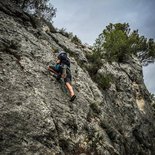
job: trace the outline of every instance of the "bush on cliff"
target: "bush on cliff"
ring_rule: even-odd
[[[96,40],[95,44],[94,45],[94,49],[104,53],[103,57],[110,61],[124,62],[130,55],[135,54],[133,55],[137,55],[141,56],[139,54],[140,52],[144,53],[141,55],[144,56],[139,58],[142,60],[146,59],[150,57],[155,58],[155,44],[153,39],[148,39],[143,36],[140,36],[138,32],[138,30],[131,31],[130,27],[128,23],[118,23],[114,24],[110,23],[103,31]]]
[[[51,21],[52,19],[52,18],[56,16],[56,8],[54,8],[54,6],[50,3],[48,2],[51,0],[12,0],[12,2],[13,2],[18,6],[22,8],[23,10],[35,15],[36,15],[40,18],[46,19],[47,21]]]

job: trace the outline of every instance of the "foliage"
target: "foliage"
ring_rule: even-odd
[[[65,28],[62,28],[57,31],[63,35],[68,38],[69,36],[69,35]]]
[[[98,84],[101,89],[105,90],[110,88],[111,84],[111,83],[113,80],[113,78],[111,74],[107,74],[101,75],[102,74],[97,74],[95,78],[95,82],[96,80]]]
[[[56,12],[56,8],[54,8],[54,6],[50,3],[48,2],[51,0],[13,0],[14,3],[23,9],[23,10],[38,16],[40,18],[42,18],[48,21],[51,21],[54,16],[55,18]]]
[[[68,38],[71,39],[75,36],[74,35],[72,32],[68,32]]]
[[[144,54],[148,56],[146,57],[154,57],[155,59],[155,44],[153,39],[149,39],[149,40],[143,36],[141,36],[138,34],[138,30],[132,31],[131,30],[128,23],[123,23],[125,24],[118,23],[114,24],[110,23],[103,31],[96,40],[95,44],[94,45],[94,49],[104,53],[103,57],[110,61],[114,61],[121,62],[125,61],[131,54],[135,54],[136,55],[140,52],[146,53]]]
[[[127,23],[121,24],[122,23],[118,23],[116,24],[109,24],[106,28],[99,36],[96,40],[95,45],[94,43],[93,53],[90,55],[87,54],[86,56],[89,61],[90,64],[85,67],[88,71],[93,80],[97,83],[100,88],[105,90],[106,89],[110,88],[111,84],[114,80],[111,74],[107,74],[103,75],[99,74],[98,71],[101,68],[103,59],[106,59],[111,62],[113,61],[120,62],[125,62],[132,55],[136,55],[141,61],[142,62],[147,59],[151,57],[153,60],[155,57],[155,43],[153,39],[148,39],[143,36],[138,35],[138,30],[132,31]]]
[[[72,40],[70,41],[78,45],[83,43],[81,41],[77,36],[78,35],[74,35],[72,32],[67,32],[65,28],[62,28],[57,31],[66,37]]]
[[[86,57],[91,65],[88,67],[87,66],[88,73],[89,71],[90,76],[92,76],[96,75],[98,70],[101,68],[102,62],[101,57],[102,59],[102,53],[100,51],[96,50],[95,49],[91,55],[90,54],[88,55],[87,53]]]
[[[98,74],[98,70],[100,69],[102,65],[102,61],[103,53],[100,52],[99,49],[95,49],[94,51],[93,49],[93,54],[89,55],[86,55],[87,59],[88,59],[90,64],[87,68],[87,70],[89,73],[89,74],[92,78],[98,85],[101,89],[105,89],[104,90],[109,88],[110,86],[111,81],[112,83],[112,79],[113,79],[111,74],[106,74],[104,75]]]
[[[81,41],[76,35],[72,37],[71,41],[76,44],[78,45],[83,43]]]
[[[108,89],[109,87],[110,89],[111,83],[112,81],[113,83],[113,78],[111,74],[103,74],[105,75],[98,74],[98,70],[101,69],[95,64],[93,65],[92,65],[88,68],[87,69],[92,79],[98,84],[99,88],[103,89],[104,90]]]
[[[155,43],[153,39],[149,39],[148,44],[148,48],[149,46],[148,51],[149,56],[151,56],[155,58]]]

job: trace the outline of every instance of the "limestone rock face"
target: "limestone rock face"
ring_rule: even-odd
[[[138,61],[135,57],[123,64],[114,63],[110,64],[106,61],[97,74],[104,74],[108,73],[112,74],[115,79],[110,88],[106,90],[101,90],[96,83],[94,83],[86,70],[80,67],[82,63],[89,63],[85,56],[86,49],[79,48],[65,37],[58,33],[46,32],[34,22],[30,15],[25,13],[11,4],[10,3],[0,2],[0,111],[0,154],[33,155],[112,155],[151,155],[155,154],[155,135],[154,118],[151,105],[152,101],[150,95],[145,86],[143,81],[142,68]],[[74,103],[70,103],[68,94],[62,90],[62,86],[59,82],[50,80],[50,76],[47,70],[47,66],[50,61],[55,62],[55,54],[52,50],[56,48],[60,48],[65,50],[69,53],[71,61],[71,67],[73,78],[73,85],[77,98]]]

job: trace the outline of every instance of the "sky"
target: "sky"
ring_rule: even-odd
[[[54,23],[54,26],[60,29],[65,28],[67,32],[72,32],[78,36],[83,43],[88,43],[92,46],[98,36],[109,23],[125,23],[123,22],[129,23],[131,29],[134,30],[138,29],[140,35],[143,35],[148,38],[155,38],[155,10],[154,8],[155,4],[155,0],[51,0],[51,2],[57,9],[56,18],[53,19]],[[155,64],[150,64],[149,66],[143,67],[144,79],[147,87],[150,92],[155,94]]]

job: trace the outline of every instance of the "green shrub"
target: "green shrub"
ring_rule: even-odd
[[[98,74],[98,70],[101,68],[102,64],[103,53],[100,53],[102,52],[98,50],[94,50],[93,53],[94,54],[89,55],[87,54],[86,56],[90,64],[91,65],[86,66],[86,68],[88,72],[92,79],[93,80],[97,83],[100,88],[106,90],[104,89],[108,89],[110,87],[111,83],[113,80],[113,76],[111,74],[107,74],[103,75]]]
[[[100,88],[104,90],[109,89],[111,85],[112,81],[113,83],[113,78],[112,74],[106,74],[102,75],[97,73],[99,68],[98,67],[95,63],[94,65],[93,65],[89,67],[87,67],[87,70],[93,81],[97,83],[99,87]]]
[[[95,78],[95,80],[100,88],[104,90],[107,89],[109,89],[111,85],[111,82],[113,82],[113,78],[112,74],[106,74],[102,75],[98,74],[97,75]]]
[[[102,53],[101,55],[100,51],[95,50],[94,49],[93,54],[89,54],[89,56],[87,53],[86,57],[88,60],[90,64],[90,65],[86,67],[86,68],[90,75],[92,77],[96,76],[97,73],[100,68],[101,68],[102,64]]]
[[[86,68],[90,76],[93,77],[96,75],[99,69],[99,66],[96,64],[92,64],[88,66],[86,66]]]
[[[149,40],[143,36],[140,36],[138,32],[138,30],[131,31],[131,30],[128,23],[118,23],[114,24],[110,23],[103,31],[96,40],[95,44],[94,45],[94,49],[98,50],[101,52],[105,51],[104,52],[104,56],[103,57],[107,59],[109,61],[124,62],[133,54],[137,56],[138,54],[141,61],[146,60],[148,59],[146,58],[155,58],[155,44],[153,39],[149,39]],[[141,52],[144,54],[140,55],[139,56],[139,52]]]
[[[54,8],[54,7],[50,2],[50,0],[12,0],[13,3],[18,6],[25,11],[31,14],[37,15],[39,17],[44,19],[48,21],[51,21],[54,16],[55,18],[56,14],[56,10],[58,9]]]
[[[93,64],[96,63],[97,65],[101,65],[102,64],[101,60],[102,58],[102,54],[101,53],[97,51],[93,51],[93,54],[89,54],[89,56],[87,53],[86,57],[89,61],[89,62]]]
[[[80,45],[83,43],[81,41],[76,35],[72,37],[71,42],[76,43],[74,44]]]
[[[68,38],[69,38],[69,34],[66,30],[65,28],[62,28],[58,30],[59,33]]]

